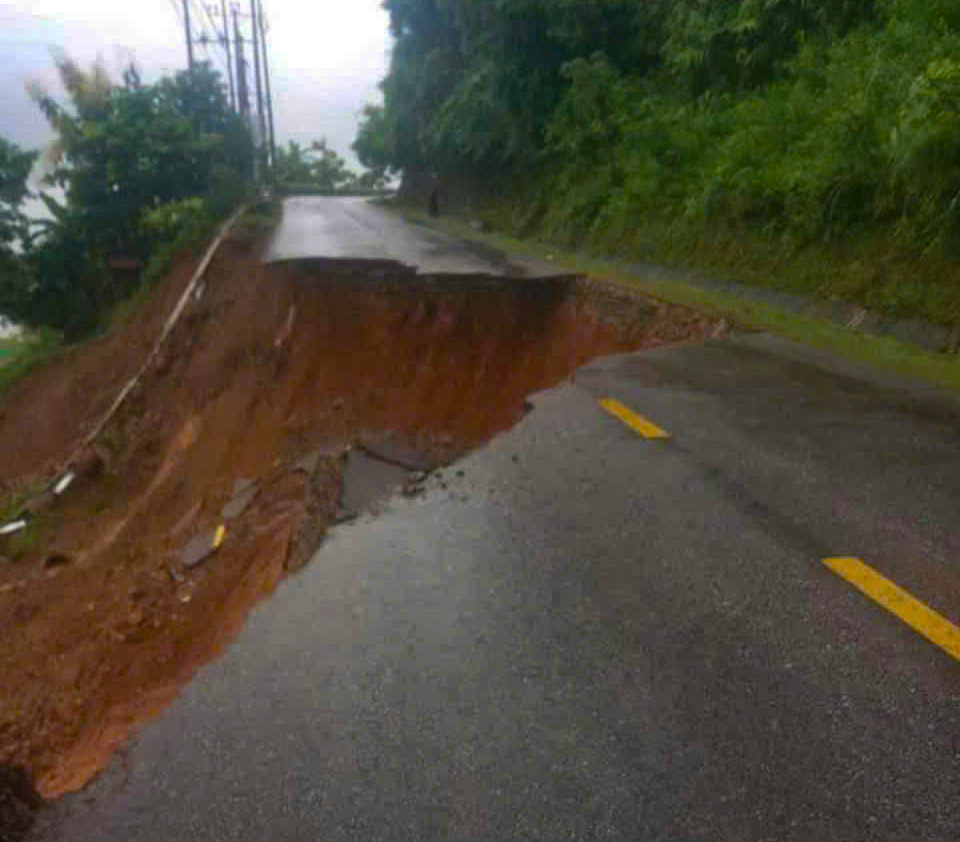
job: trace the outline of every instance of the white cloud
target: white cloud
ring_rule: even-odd
[[[366,102],[377,97],[377,84],[386,71],[390,43],[386,14],[376,0],[263,0],[267,18],[277,139],[306,141],[325,136],[338,151],[348,155],[360,110]],[[151,0],[142,3],[125,0],[20,0],[0,4],[0,135],[30,148],[45,144],[50,133],[23,89],[25,80],[37,79],[55,91],[56,83],[48,48],[59,45],[84,65],[101,56],[116,74],[132,54],[148,79],[183,68],[186,62],[182,28],[177,9],[183,0]],[[214,56],[215,65],[223,61],[220,49],[197,47],[197,57]],[[195,30],[201,30],[206,22],[195,13]],[[249,12],[249,0],[240,0],[240,11]]]

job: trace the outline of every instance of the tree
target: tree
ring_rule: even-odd
[[[68,208],[86,218],[92,243],[102,251],[146,256],[152,245],[140,226],[142,215],[163,204],[193,196],[211,197],[218,191],[248,180],[246,173],[252,161],[249,137],[241,118],[230,111],[220,77],[206,63],[150,86],[143,84],[135,67],[128,70],[121,85],[111,83],[96,63],[90,73],[81,72],[67,56],[59,56],[56,63],[71,103],[64,106],[37,88],[31,92],[58,135],[51,162],[55,166],[49,180],[65,190]]]
[[[357,188],[369,189],[369,185],[377,184],[383,179],[378,173],[368,176],[359,176],[352,172],[344,158],[328,146],[327,140],[323,138],[312,142],[309,147],[304,148],[294,141],[289,141],[287,148],[279,147],[274,172],[275,181],[282,185],[309,187],[316,191],[333,195]]]
[[[363,110],[357,136],[352,147],[362,165],[383,180],[392,172],[397,170],[395,147],[395,140],[392,134],[392,128],[387,119],[382,105],[367,104]]]
[[[919,249],[960,247],[960,83],[960,5],[951,0],[593,0],[384,0],[395,42],[388,73],[382,83],[383,103],[365,108],[354,148],[363,163],[379,172],[402,172],[414,195],[438,173],[467,193],[501,185],[500,193],[532,205],[515,209],[515,218],[538,219],[553,233],[578,237],[613,228],[628,236],[646,220],[702,227],[715,222],[754,227],[762,234],[828,241],[880,225]]]
[[[0,315],[12,315],[17,311],[26,283],[27,271],[23,255],[29,236],[29,222],[22,210],[22,204],[29,194],[27,181],[37,156],[36,152],[24,151],[5,139],[0,138]]]
[[[321,189],[336,192],[352,183],[355,176],[349,169],[344,159],[334,150],[328,147],[326,139],[324,138],[312,143],[308,151],[310,174],[310,182]]]
[[[26,259],[32,271],[28,292],[15,316],[31,324],[47,324],[76,335],[94,326],[103,310],[130,293],[135,279],[107,271],[111,259],[119,256],[146,261],[169,230],[145,222],[158,208],[193,198],[201,199],[208,215],[218,216],[233,206],[249,184],[253,158],[253,146],[244,120],[230,110],[221,78],[206,64],[147,85],[133,66],[124,73],[122,83],[111,82],[99,62],[86,72],[62,52],[53,56],[69,100],[63,104],[36,86],[29,91],[58,136],[47,153],[47,183],[63,189],[66,201],[61,204],[49,195],[42,195],[53,218],[29,249]]]
[[[27,181],[38,153],[34,151],[25,151],[0,136],[0,258],[6,260],[12,257],[22,246],[28,234],[28,219],[22,211],[22,204],[29,195]]]

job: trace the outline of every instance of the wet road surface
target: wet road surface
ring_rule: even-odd
[[[955,622],[960,620],[960,425],[954,400],[768,337],[751,336],[599,360],[579,371],[574,382],[534,397],[535,408],[519,425],[433,480],[422,498],[393,500],[384,514],[337,528],[310,564],[252,616],[238,641],[85,792],[64,799],[43,817],[33,838],[67,840],[492,840],[655,840],[719,842],[891,842],[960,839],[960,664],[826,567],[823,558],[855,555]],[[599,406],[608,397],[658,425],[670,438],[645,439]]]
[[[427,227],[408,223],[395,213],[364,198],[318,197],[293,197],[284,201],[283,218],[267,250],[264,260],[270,262],[289,260],[315,259],[334,263],[397,264],[416,269],[423,274],[487,274],[499,276],[517,276],[527,274],[528,260],[522,264],[509,262],[496,250],[451,236]],[[546,270],[546,274],[556,274],[548,265],[536,267],[535,271]]]

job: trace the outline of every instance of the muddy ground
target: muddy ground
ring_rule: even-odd
[[[22,534],[0,542],[0,769],[20,786],[19,768],[47,800],[83,786],[125,742],[135,726],[166,707],[196,670],[230,643],[253,606],[308,560],[327,528],[343,515],[343,454],[358,443],[427,464],[445,463],[517,423],[530,393],[554,385],[594,356],[701,338],[721,328],[704,315],[580,278],[531,280],[413,276],[381,270],[374,275],[315,265],[259,265],[259,243],[242,233],[227,239],[208,270],[202,298],[192,301],[159,358],[87,455],[84,475]],[[143,359],[193,269],[192,257],[177,267],[122,329],[54,361],[19,384],[0,402],[0,491],[7,501],[49,479]],[[217,552],[194,567],[183,567],[183,546],[225,524],[225,539]],[[253,481],[251,498],[230,521],[221,512],[241,484]],[[9,798],[10,814],[30,809],[29,798]]]

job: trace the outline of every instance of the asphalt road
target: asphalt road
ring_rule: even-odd
[[[396,213],[362,198],[294,197],[284,201],[282,220],[263,258],[267,262],[313,259],[342,264],[396,264],[416,269],[423,274],[490,274],[498,276],[522,276],[532,271],[554,274],[552,267],[528,261],[512,262],[495,250],[456,238],[424,226],[401,223]]]
[[[824,565],[826,557],[855,556],[954,622],[960,621],[960,406],[953,398],[768,337],[753,335],[600,360],[580,370],[573,382],[533,397],[534,410],[517,426],[432,481],[423,497],[393,499],[384,514],[337,528],[310,565],[256,612],[225,657],[205,668],[169,711],[145,728],[128,753],[84,792],[64,799],[41,818],[34,840],[295,840],[412,842],[416,840],[669,840],[673,842],[955,842],[960,836],[960,663]],[[670,433],[667,439],[645,439],[600,406],[609,397]]]

